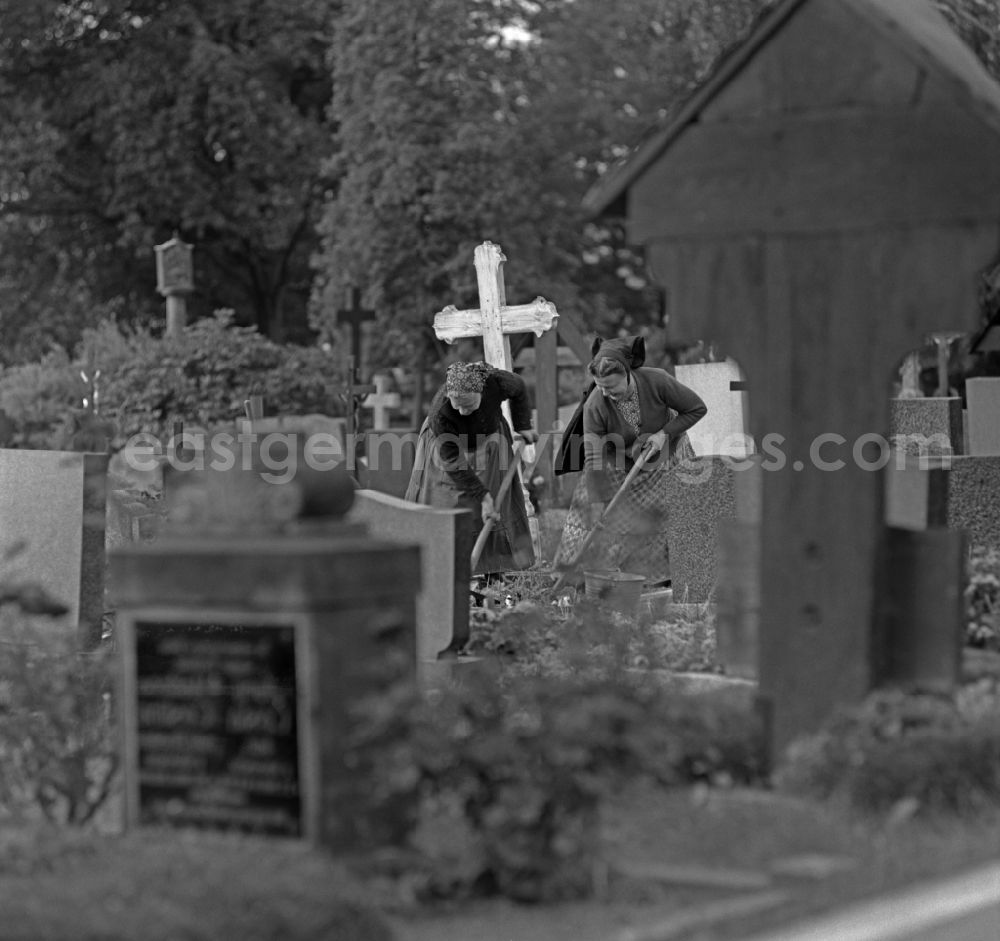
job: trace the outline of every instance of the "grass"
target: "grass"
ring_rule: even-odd
[[[389,941],[393,936],[386,920],[365,901],[366,890],[333,860],[298,843],[221,835],[148,832],[117,835],[89,833],[7,821],[0,831],[0,933],[1,941],[176,941],[219,941],[225,939],[252,941]]]

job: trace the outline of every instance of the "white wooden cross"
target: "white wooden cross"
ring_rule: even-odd
[[[377,375],[372,379],[375,386],[375,392],[367,396],[362,404],[364,407],[373,409],[373,428],[377,430],[387,429],[390,425],[389,418],[390,410],[399,406],[401,399],[399,394],[389,391],[391,380],[387,375]]]
[[[482,336],[485,362],[508,371],[512,370],[509,334],[533,332],[539,337],[553,326],[559,317],[554,304],[540,297],[528,304],[507,307],[502,267],[506,259],[499,246],[487,241],[475,247],[474,261],[477,273],[480,307],[473,310],[459,310],[450,304],[434,316],[435,335],[449,344],[461,338]]]

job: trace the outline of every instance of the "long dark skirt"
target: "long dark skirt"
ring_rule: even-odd
[[[639,473],[612,512],[605,516],[603,528],[579,561],[580,569],[620,571],[645,575],[648,583],[661,582],[670,577],[668,541],[669,503],[671,490],[670,481],[679,463],[694,457],[694,451],[685,435],[671,454],[669,463],[659,463]],[[574,564],[581,547],[592,529],[586,480],[584,475],[575,488],[554,564],[558,568]],[[617,493],[628,473],[610,464],[604,469],[613,493]]]
[[[516,477],[497,509],[501,518],[494,523],[479,561],[473,574],[486,574],[529,568],[535,560],[522,486]],[[437,448],[434,434],[426,420],[418,436],[414,468],[405,496],[406,500],[443,508],[467,508],[472,512],[473,540],[477,539],[483,527],[480,501],[462,494],[445,471]],[[495,499],[504,475],[515,458],[509,432],[488,436],[473,452],[467,453],[466,458]]]

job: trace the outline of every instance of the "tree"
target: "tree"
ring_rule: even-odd
[[[190,301],[195,315],[225,306],[273,337],[303,335],[316,221],[323,185],[319,169],[332,144],[325,109],[331,90],[325,59],[336,0],[179,0],[168,5],[157,0],[5,0],[0,41],[0,114],[8,131],[0,155],[0,286],[4,328],[34,317],[48,325],[51,310],[85,311],[109,304],[120,317],[157,317],[162,304],[153,292],[153,245],[177,231],[194,245],[198,293]],[[32,239],[44,248],[38,256],[21,250]],[[53,322],[50,338],[65,342],[64,330]]]
[[[515,302],[541,293],[597,330],[631,326],[657,318],[657,295],[644,276],[641,258],[625,244],[621,227],[591,224],[582,214],[580,199],[611,161],[621,155],[689,89],[718,51],[745,30],[760,2],[739,5],[698,2],[570,0],[549,4],[520,3],[515,0],[439,0],[405,5],[389,0],[346,0],[335,30],[332,112],[338,126],[336,155],[327,167],[335,188],[325,210],[312,322],[324,332],[333,332],[333,312],[348,282],[363,288],[382,319],[380,358],[405,363],[414,349],[431,344],[431,315],[446,304],[474,305],[476,298],[473,246],[486,239],[499,243],[512,262],[506,272],[508,298]],[[505,27],[517,24],[530,42],[505,40]],[[417,335],[421,342],[399,342]]]

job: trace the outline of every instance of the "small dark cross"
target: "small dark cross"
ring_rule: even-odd
[[[356,382],[356,375],[355,360],[353,356],[348,359],[347,377],[341,396],[345,404],[347,447],[347,459],[349,469],[353,471],[356,467],[357,410],[361,399],[376,391],[376,386],[372,384],[360,384]]]
[[[346,307],[338,310],[336,316],[338,325],[346,324],[350,326],[351,334],[351,356],[355,364],[360,368],[361,360],[362,327],[363,323],[375,320],[377,315],[374,310],[362,308],[360,298],[360,289],[351,286],[346,293]]]

